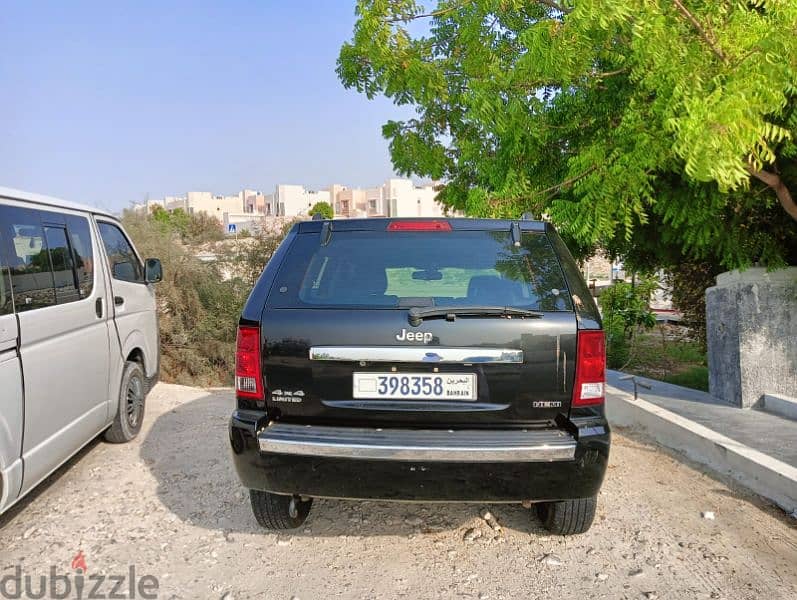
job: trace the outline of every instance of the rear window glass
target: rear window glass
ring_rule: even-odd
[[[322,245],[318,234],[299,234],[293,242],[270,293],[269,306],[275,308],[317,307],[322,308],[356,307],[385,308],[417,306],[507,306],[549,311],[571,311],[572,305],[558,260],[545,233],[523,233],[520,246],[515,246],[508,231],[456,231],[439,233],[415,232],[334,231],[327,246]]]

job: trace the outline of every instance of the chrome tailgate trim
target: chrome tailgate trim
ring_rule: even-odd
[[[465,462],[546,462],[574,460],[577,441],[567,432],[553,429],[537,430],[435,430],[379,429],[301,425],[280,423],[273,423],[258,433],[259,448],[263,452],[294,455],[379,460]]]
[[[330,361],[400,362],[455,363],[493,363],[516,364],[523,362],[523,350],[504,348],[409,346],[356,347],[352,346],[317,346],[309,348],[309,360]]]

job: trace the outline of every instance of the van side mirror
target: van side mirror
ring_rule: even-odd
[[[157,283],[163,280],[163,276],[162,266],[159,259],[155,258],[147,258],[145,261],[145,281],[148,283]]]

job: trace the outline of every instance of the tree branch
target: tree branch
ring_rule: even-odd
[[[611,71],[602,72],[591,74],[590,77],[592,78],[601,79],[621,74],[627,71],[627,68],[621,68]]]
[[[559,193],[564,188],[572,186],[575,183],[588,175],[597,169],[598,166],[594,165],[583,172],[557,184],[548,188],[536,192],[536,194],[548,194],[546,201]]]
[[[688,9],[684,5],[680,0],[673,0],[674,3],[683,16],[688,19],[706,43],[719,58],[724,62],[727,60],[722,50],[718,47],[716,43]]]
[[[540,3],[553,9],[558,11],[563,14],[569,14],[572,10],[572,9],[564,7],[553,0],[539,0]]]
[[[795,203],[790,191],[783,181],[779,174],[763,170],[759,170],[748,164],[747,169],[750,174],[764,183],[774,191],[784,210],[797,222],[797,203]]]
[[[435,17],[444,15],[455,10],[460,7],[455,5],[446,8],[424,13],[414,15],[408,14],[398,17],[389,18],[385,20],[388,23],[407,22],[418,19]]]

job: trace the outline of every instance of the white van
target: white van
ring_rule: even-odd
[[[109,442],[125,442],[134,438],[141,428],[146,394],[157,379],[159,366],[159,340],[153,284],[163,277],[158,259],[142,261],[116,217],[98,209],[0,187],[0,514],[12,505],[101,432]]]

